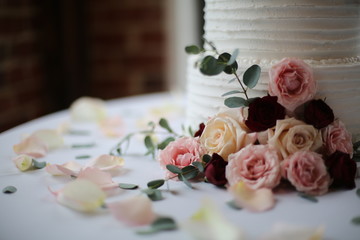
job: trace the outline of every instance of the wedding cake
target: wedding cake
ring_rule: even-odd
[[[333,108],[335,116],[340,117],[350,132],[354,134],[360,134],[360,0],[334,0],[330,1],[316,0],[276,0],[272,1],[262,0],[257,1],[249,0],[205,0],[205,15],[204,38],[215,46],[218,51],[232,53],[235,49],[239,49],[237,60],[239,67],[237,71],[239,76],[251,65],[256,64],[261,67],[261,75],[257,86],[249,91],[250,97],[267,95],[268,71],[273,65],[288,57],[301,59],[312,67],[318,87],[317,98],[325,99],[328,104]],[[199,56],[190,56],[188,60],[187,85],[187,123],[195,127],[209,118],[225,107],[223,94],[232,90],[239,89],[239,84],[235,81],[230,81],[233,77],[223,73],[216,76],[205,76],[195,66]],[[210,49],[205,42],[204,49]]]

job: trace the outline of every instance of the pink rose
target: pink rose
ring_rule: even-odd
[[[245,182],[249,187],[253,189],[268,188],[273,188],[279,184],[281,177],[280,162],[277,155],[276,151],[272,150],[268,145],[249,145],[236,153],[229,155],[228,161],[229,163],[226,168],[226,177],[230,185],[230,186],[236,184],[240,181]]]
[[[353,151],[352,138],[350,133],[346,130],[345,126],[340,120],[336,120],[325,128],[322,133],[323,139],[325,143],[325,147],[329,155],[337,151],[341,151],[341,152],[349,154],[352,158]]]
[[[160,165],[166,172],[166,177],[171,178],[176,176],[176,174],[172,173],[166,169],[166,165],[170,164],[176,166],[180,168],[187,166],[196,161],[201,161],[202,157],[206,152],[204,148],[201,145],[198,137],[194,138],[188,137],[182,137],[168,144],[167,147],[159,152],[158,159]]]
[[[313,98],[316,92],[316,82],[314,81],[313,74],[311,67],[301,60],[300,59],[286,58],[277,64],[272,67],[269,71],[269,95],[278,97],[278,102],[290,111],[294,111],[298,106],[304,103]]]
[[[298,151],[287,158],[283,161],[282,168],[282,174],[284,178],[288,179],[291,183],[296,189],[298,191],[313,195],[321,195],[326,193],[330,184],[330,178],[323,160],[320,154],[310,151]]]

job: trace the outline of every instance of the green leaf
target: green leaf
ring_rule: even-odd
[[[241,91],[237,90],[234,90],[227,92],[221,95],[221,97],[224,97],[230,95],[240,93],[244,93]]]
[[[257,65],[254,65],[252,66],[246,70],[243,76],[243,81],[246,86],[250,88],[254,88],[257,84],[260,77],[261,72],[261,68]]]
[[[149,189],[145,189],[141,191],[146,194],[152,201],[158,201],[163,199],[163,197],[161,191],[157,189],[153,189],[147,188]]]
[[[193,188],[190,182],[181,174],[178,175],[179,180],[184,182],[186,186],[187,186],[192,189]]]
[[[190,136],[194,136],[194,132],[191,126],[188,127],[188,132]]]
[[[167,165],[166,166],[167,170],[168,170],[173,173],[177,174],[181,174],[182,170],[181,172],[181,169],[174,165],[169,164]]]
[[[75,144],[71,145],[71,148],[91,148],[95,146],[95,143],[89,143],[87,144]]]
[[[159,125],[163,128],[167,130],[169,133],[173,133],[173,131],[170,127],[167,120],[165,118],[161,118],[159,121]]]
[[[351,221],[352,223],[356,225],[360,225],[360,216],[356,216],[358,217],[354,217]]]
[[[2,192],[6,194],[11,194],[16,192],[17,190],[17,188],[13,186],[8,186],[4,188],[3,188]]]
[[[67,133],[67,134],[72,135],[78,135],[82,136],[86,135],[90,135],[90,132],[85,130],[69,130]]]
[[[217,59],[212,56],[206,56],[202,61],[200,65],[200,72],[204,74],[205,75],[212,76],[220,74],[224,69],[226,65],[224,64],[220,64]]]
[[[92,157],[89,155],[80,155],[75,157],[77,159],[86,159]],[[121,150],[120,151],[121,153]]]
[[[219,56],[218,61],[218,63],[222,65],[226,65],[223,71],[228,74],[233,74],[238,68],[237,62],[235,61],[230,64],[230,61],[232,57],[229,53],[223,53]]]
[[[191,164],[197,168],[199,172],[204,172],[204,167],[203,163],[199,162],[194,162]]]
[[[199,172],[199,170],[195,167],[191,165],[188,165],[181,169],[182,171],[181,173],[187,180],[192,179],[198,176]]]
[[[226,98],[224,101],[224,103],[227,107],[231,108],[235,108],[247,106],[247,102],[244,98],[238,97],[229,97],[231,98]]]
[[[231,57],[227,63],[227,65],[231,65],[235,62],[237,57],[239,53],[239,49],[235,49],[231,55]]]
[[[157,179],[159,180],[154,180],[147,183],[148,188],[152,189],[156,189],[164,185],[165,181],[164,179]]]
[[[185,52],[189,54],[198,54],[202,51],[198,46],[194,45],[189,45],[191,46],[186,46],[185,48]]]
[[[230,59],[231,59],[231,55],[229,53],[225,52],[221,54],[220,54],[217,61],[218,61],[218,63],[222,64],[227,65]]]
[[[157,219],[151,224],[149,229],[141,230],[139,230],[135,233],[139,234],[144,235],[153,234],[162,231],[166,231],[175,230],[177,229],[177,225],[175,221],[172,218],[168,217],[161,217]]]
[[[119,183],[119,188],[127,190],[133,190],[138,188],[138,185],[134,184],[124,183]]]
[[[148,135],[144,138],[144,143],[146,147],[146,148],[150,150],[155,149],[155,146],[153,142],[151,137]]]
[[[171,142],[175,140],[175,138],[173,137],[169,137],[165,139],[165,140],[158,144],[157,148],[161,150],[165,149],[167,145]]]
[[[360,197],[360,188],[358,188],[356,192],[357,196]]]
[[[317,203],[318,201],[319,200],[315,197],[302,192],[299,192],[298,195],[303,198],[312,202]]]
[[[203,154],[202,161],[206,163],[210,162],[211,158],[212,158],[209,154],[205,154],[204,156]]]
[[[45,167],[46,167],[46,162],[42,162],[36,161],[34,158],[32,162],[33,163],[33,167],[37,169],[41,169]]]
[[[241,210],[242,208],[238,206],[235,202],[235,201],[232,200],[232,201],[227,202],[227,205],[231,208],[237,210]]]

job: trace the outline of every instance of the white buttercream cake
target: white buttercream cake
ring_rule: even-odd
[[[360,0],[334,0],[330,1],[316,0],[276,0],[272,1],[264,0],[255,1],[251,0],[205,0],[205,31],[204,38],[208,41],[213,43],[219,52],[227,52],[231,53],[236,49],[240,49],[237,61],[239,66],[238,73],[239,75],[253,64],[258,64],[261,68],[262,73],[258,84],[255,89],[250,91],[251,96],[262,96],[267,93],[268,71],[271,66],[286,57],[293,57],[302,59],[312,67],[314,72],[314,77],[318,85],[318,98],[324,98],[334,111],[336,117],[340,117],[351,133],[360,134]],[[239,84],[235,81],[228,83],[234,77],[223,73],[216,76],[204,76],[195,65],[200,56],[190,56],[188,60],[187,87],[187,123],[195,127],[224,107],[224,99],[221,95],[234,89],[239,90]]]

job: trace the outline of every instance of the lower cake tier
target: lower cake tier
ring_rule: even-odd
[[[336,118],[340,118],[345,124],[347,128],[354,136],[360,134],[360,62],[359,58],[346,59],[348,60],[316,61],[305,61],[313,68],[314,76],[318,86],[316,98],[326,99],[326,103],[333,109]],[[233,80],[235,76],[222,73],[215,76],[206,76],[201,73],[198,68],[195,68],[195,63],[198,59],[198,56],[192,56],[188,58],[187,81],[187,94],[186,117],[186,124],[196,129],[199,123],[204,122],[210,117],[214,115],[222,109],[228,108],[224,104],[225,97],[221,96],[225,93],[234,90],[240,90],[240,86],[238,82]],[[268,70],[276,61],[268,63],[238,59],[239,69],[238,75],[242,74],[247,68],[253,64],[258,64],[261,68],[261,74],[260,79],[256,87],[248,91],[249,97],[259,97],[267,94]]]

